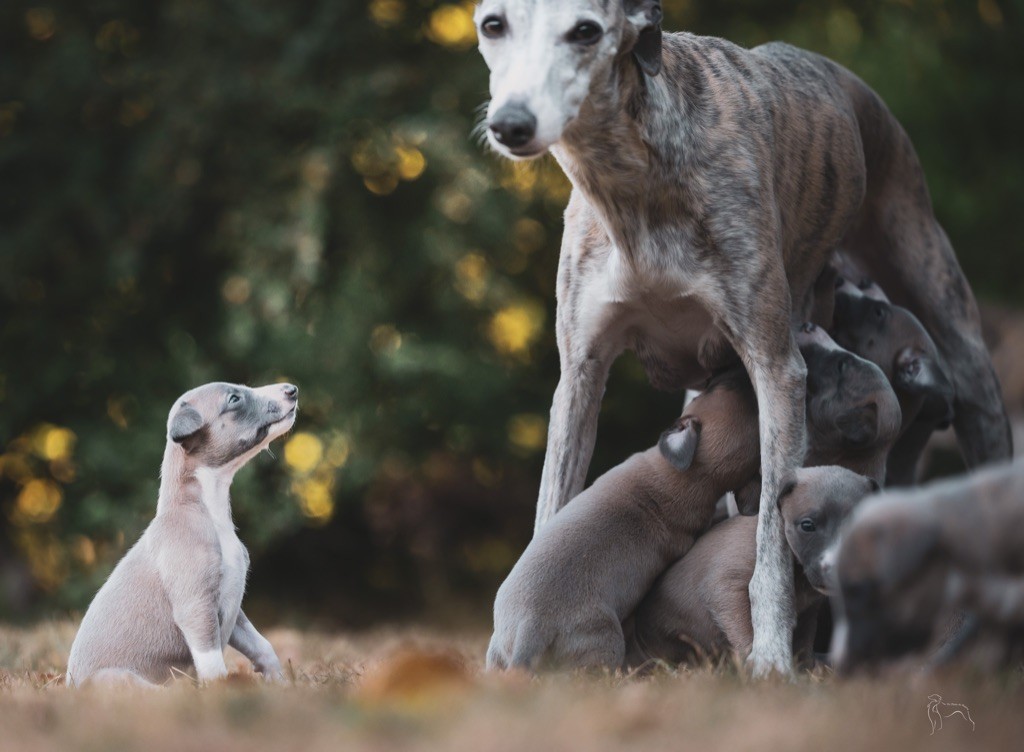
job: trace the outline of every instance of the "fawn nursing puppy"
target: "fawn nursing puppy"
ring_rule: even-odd
[[[856,510],[843,532],[836,559],[838,587],[832,603],[837,617],[832,646],[832,658],[837,670],[847,672],[929,648],[940,635],[945,616],[957,608],[966,614],[968,629],[943,651],[948,658],[974,635],[1002,644],[999,663],[1005,660],[1007,648],[1024,646],[1024,463],[1017,461],[955,480],[936,483],[915,490],[887,492]]]
[[[742,658],[749,653],[754,637],[747,588],[755,566],[756,518],[737,516],[718,524],[698,539],[693,548],[661,577],[634,613],[632,638],[628,650],[628,665],[639,666],[652,659],[678,663],[718,657],[731,651]],[[779,502],[787,540],[795,558],[794,569],[797,620],[792,647],[797,659],[811,657],[818,608],[830,591],[822,556],[835,541],[840,525],[858,501],[879,488],[876,482],[843,468],[834,466],[798,469],[795,484],[787,488]]]
[[[280,663],[270,643],[254,628],[241,609],[249,558],[232,522],[228,489],[236,472],[295,423],[298,388],[287,383],[256,388],[214,382],[187,392],[176,402],[169,415],[168,438],[161,468],[161,483],[156,517],[114,570],[89,607],[71,649],[66,680],[71,687],[94,681],[115,681],[139,684],[164,683],[174,670],[185,671],[193,667],[200,682],[217,679],[228,674],[222,651],[229,644],[245,655],[266,678],[283,679]]]
[[[740,490],[755,478],[759,463],[757,407],[749,380],[740,369],[714,378],[706,391],[691,402],[670,430],[663,433],[658,447],[636,454],[595,481],[540,528],[499,590],[494,607],[494,631],[487,654],[487,668],[620,668],[626,648],[621,624],[664,568],[687,551],[710,522],[717,499],[729,490]]]

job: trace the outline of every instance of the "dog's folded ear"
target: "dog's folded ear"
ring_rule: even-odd
[[[639,35],[631,52],[645,75],[652,77],[657,76],[662,68],[662,35],[661,24],[663,16],[661,4],[658,0],[625,0],[626,13],[630,21],[637,27]]]
[[[196,409],[189,405],[185,404],[174,414],[169,423],[168,430],[168,436],[170,440],[183,446],[188,452],[192,440],[203,427],[204,423],[201,415]]]
[[[920,418],[946,424],[952,421],[955,390],[951,382],[934,358],[909,348],[905,348],[897,354],[895,374],[895,387],[908,393],[927,397]]]
[[[687,470],[691,465],[699,443],[701,425],[699,421],[691,417],[679,419],[673,427],[663,433],[659,440],[658,447],[663,457],[678,470],[683,471]]]

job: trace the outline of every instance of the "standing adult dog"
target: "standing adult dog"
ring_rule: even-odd
[[[661,32],[662,11],[658,0],[483,0],[476,11],[481,51],[491,71],[488,137],[500,154],[526,160],[551,151],[573,183],[559,267],[557,333],[562,373],[554,398],[537,512],[538,527],[582,489],[593,448],[598,412],[610,364],[626,347],[635,350],[656,388],[699,387],[713,368],[737,353],[751,376],[759,402],[763,485],[755,573],[750,583],[754,642],[750,660],[756,674],[790,670],[793,589],[790,560],[775,499],[804,452],[804,365],[794,344],[790,321],[804,321],[809,291],[832,250],[841,245],[893,296],[919,316],[947,358],[957,392],[955,424],[968,464],[1011,456],[1011,435],[994,373],[981,339],[977,307],[947,238],[934,217],[923,174],[909,139],[877,95],[852,73],[817,55],[774,42],[748,51],[719,39]]]

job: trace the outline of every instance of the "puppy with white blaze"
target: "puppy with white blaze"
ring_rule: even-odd
[[[166,682],[176,673],[193,670],[202,683],[227,676],[223,650],[229,645],[242,652],[267,679],[284,680],[282,669],[274,649],[247,618],[241,608],[249,564],[248,552],[238,537],[232,520],[229,491],[234,476],[245,464],[293,426],[296,417],[298,388],[290,384],[276,384],[255,389],[227,383],[212,383],[191,390],[178,399],[170,412],[156,517],[110,575],[87,610],[71,650],[67,674],[68,686],[97,682],[149,686]]]

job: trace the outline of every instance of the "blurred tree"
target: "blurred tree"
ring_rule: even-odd
[[[192,0],[43,1],[0,8],[0,617],[82,606],[153,512],[166,413],[178,394],[213,378],[259,383],[286,377],[302,387],[300,424],[275,461],[258,461],[235,484],[236,518],[254,554],[256,596],[350,622],[420,612],[428,603],[488,598],[529,535],[549,400],[558,374],[553,339],[554,277],[566,182],[552,163],[514,167],[488,156],[471,133],[486,93],[486,69],[476,53],[471,3],[334,0],[293,3]],[[973,283],[985,294],[1019,300],[1024,273],[1016,211],[1024,183],[1021,13],[1020,0],[782,2],[667,0],[667,27],[716,34],[750,46],[777,37],[822,52],[851,67],[879,90],[910,132],[925,162],[939,211]],[[678,407],[678,396],[653,393],[633,361],[617,364],[602,421],[595,473],[649,444]],[[283,586],[304,579],[305,591]]]

